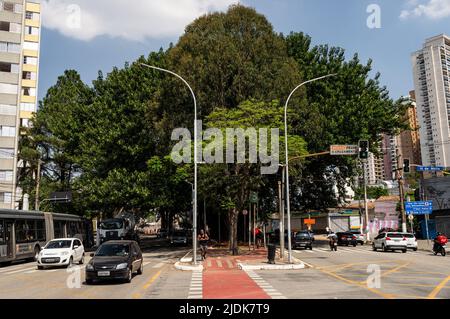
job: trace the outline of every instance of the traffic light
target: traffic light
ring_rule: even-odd
[[[404,159],[403,164],[403,172],[405,173],[409,173],[410,171],[410,160],[408,159]]]
[[[369,141],[367,140],[360,140],[359,143],[359,158],[362,159],[368,159],[369,155]]]

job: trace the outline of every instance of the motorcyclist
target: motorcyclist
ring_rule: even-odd
[[[329,238],[329,243],[330,247],[333,247],[334,246],[336,241],[337,241],[337,236],[334,232],[330,230],[328,235],[327,236],[328,240]]]
[[[437,251],[438,250],[440,246],[444,246],[448,241],[447,237],[443,234],[439,232],[438,231],[436,238],[435,237],[434,242],[433,251]]]

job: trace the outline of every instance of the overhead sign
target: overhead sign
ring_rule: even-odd
[[[304,219],[304,224],[309,225],[315,225],[316,221],[315,219]]]
[[[331,145],[330,148],[330,155],[354,155],[358,154],[359,149],[358,145]]]
[[[417,201],[415,202],[406,202],[405,205],[405,209],[407,214],[418,215],[427,215],[432,214],[433,209],[433,205],[432,201]]]
[[[422,172],[429,171],[444,171],[445,169],[445,167],[439,166],[417,166],[416,169],[416,171]]]

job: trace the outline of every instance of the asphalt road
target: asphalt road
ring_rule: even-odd
[[[400,252],[373,252],[370,246],[344,247],[338,247],[338,252],[332,252],[327,245],[316,245],[312,251],[298,250],[294,251],[293,255],[313,267],[296,271],[257,271],[256,273],[287,298],[300,299],[344,299],[365,298],[376,299],[441,298],[450,299],[450,256],[443,257],[426,251],[409,251],[404,254]]]
[[[180,298],[184,299],[188,297],[191,277],[190,272],[182,272],[175,269],[173,264],[187,252],[189,248],[179,247],[168,247],[167,242],[162,240],[143,240],[142,245],[144,260],[144,270],[143,275],[135,275],[131,283],[111,282],[100,283],[92,285],[85,285],[85,264],[90,260],[89,253],[86,253],[86,263],[81,266],[76,265],[69,269],[65,268],[51,268],[37,271],[36,262],[28,262],[18,263],[0,268],[0,299],[97,299],[162,298]]]

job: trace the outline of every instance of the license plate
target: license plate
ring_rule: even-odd
[[[104,277],[106,276],[110,276],[110,271],[99,271],[98,274],[98,276]]]

